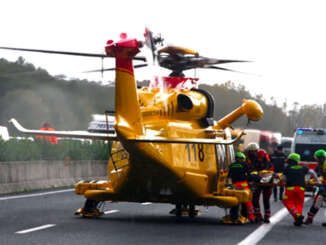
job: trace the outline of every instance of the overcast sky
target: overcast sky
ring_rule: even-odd
[[[54,1],[38,0],[33,1],[1,0],[0,21],[1,25],[0,46],[4,46],[69,51],[103,53],[105,44],[108,39],[118,40],[121,32],[126,32],[129,37],[142,38],[146,25],[154,32],[162,34],[168,44],[182,45],[197,51],[202,55],[219,58],[250,60],[252,63],[228,64],[223,67],[255,74],[248,75],[212,70],[196,70],[201,82],[213,84],[231,81],[245,85],[253,94],[263,94],[265,98],[275,97],[280,105],[286,100],[290,107],[296,101],[302,104],[322,104],[326,102],[326,71],[325,67],[326,49],[326,14],[324,1],[276,0],[271,1],[255,0],[175,1],[168,0],[160,1],[126,0],[122,1],[90,1],[58,0]],[[103,79],[100,74],[88,76],[81,72],[100,68],[102,61],[98,58],[71,57],[58,55],[27,53],[0,50],[0,56],[14,62],[18,56],[23,56],[27,61],[47,70],[53,75],[63,74],[68,77],[83,78],[106,82],[114,79],[114,73],[105,73]],[[141,80],[150,77],[149,67],[136,70],[136,77]],[[114,63],[107,59],[104,67],[111,67]],[[162,69],[162,75],[168,75],[170,71]],[[185,74],[192,77],[195,73],[191,71]]]

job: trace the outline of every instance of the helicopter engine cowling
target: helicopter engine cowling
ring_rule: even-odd
[[[187,90],[183,90],[179,91],[174,89],[167,89],[164,93],[160,93],[158,89],[152,89],[144,88],[139,91],[139,100],[142,107],[142,114],[145,119],[156,119],[156,116],[171,118],[178,120],[200,120],[207,116],[208,106],[208,101],[207,97],[203,94],[197,91]]]
[[[180,94],[177,96],[178,108],[181,111],[188,111],[192,109],[194,105],[193,104],[192,100],[188,96],[183,94]]]

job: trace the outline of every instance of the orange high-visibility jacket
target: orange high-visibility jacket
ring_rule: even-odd
[[[45,136],[45,140],[53,144],[57,144],[58,142],[57,137],[55,136]],[[52,128],[46,128],[44,127],[39,130],[48,131],[56,131]],[[38,134],[37,138],[42,140],[43,138],[43,136],[39,135]]]

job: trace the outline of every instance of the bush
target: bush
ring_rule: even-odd
[[[8,141],[4,141],[0,138],[0,162],[11,161],[19,161],[42,160],[64,160],[68,158],[72,160],[105,160],[109,159],[109,153],[111,145],[107,143],[100,141],[94,141],[91,143],[86,141],[70,140],[60,140],[58,144],[54,145],[43,140],[36,139],[32,141],[26,139],[22,140],[12,139]]]

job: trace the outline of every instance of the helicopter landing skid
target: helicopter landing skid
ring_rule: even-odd
[[[236,219],[233,219],[229,216],[231,215],[227,215],[225,216],[221,219],[221,223],[223,224],[236,225],[241,225],[249,223],[249,222],[248,218],[244,217],[245,216],[240,216]]]
[[[177,209],[173,208],[175,209],[172,209],[169,213],[169,214],[179,216],[185,216],[194,217],[200,215],[200,211],[198,210],[194,210],[190,212],[190,210],[188,209],[181,209],[178,214]]]
[[[75,213],[75,215],[80,215],[78,216],[90,218],[98,217],[104,214],[104,212],[99,209],[103,206],[104,202],[97,201],[93,200],[87,199],[83,208],[79,208]]]

